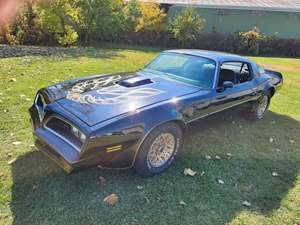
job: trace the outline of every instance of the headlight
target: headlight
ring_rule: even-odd
[[[73,134],[74,135],[79,138],[79,134],[80,132],[76,127],[72,126],[71,131]]]
[[[84,143],[86,139],[86,137],[81,131],[80,136],[81,137],[79,137],[82,143]]]
[[[84,143],[86,139],[86,137],[80,130],[73,126],[72,125],[71,130],[72,134],[78,138],[82,143]]]

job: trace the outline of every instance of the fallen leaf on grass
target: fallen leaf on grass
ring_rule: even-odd
[[[273,143],[274,142],[274,138],[270,137],[269,140],[270,143]]]
[[[247,201],[243,201],[243,203],[242,204],[247,207],[250,207],[251,205],[251,203]]]
[[[205,171],[202,171],[200,175],[200,176],[204,176],[205,175]]]
[[[17,81],[16,78],[12,78],[8,81],[12,82],[16,82]]]
[[[295,142],[295,140],[291,139],[290,138],[289,143],[294,144]]]
[[[208,161],[209,159],[210,161],[211,157],[210,155],[206,155],[205,157]]]
[[[218,179],[218,183],[220,184],[224,184],[226,182],[222,181],[224,180]]]
[[[18,141],[12,142],[12,144],[16,146],[23,144],[21,143],[23,142]]]
[[[109,195],[103,199],[104,202],[110,205],[115,205],[117,202],[118,204],[119,198],[116,194],[112,194],[110,195]]]
[[[185,206],[187,205],[187,203],[181,200],[179,203],[180,205]]]
[[[15,158],[11,159],[9,162],[8,160],[8,165],[10,165],[14,163],[17,159],[18,158]]]
[[[229,157],[232,157],[232,154],[231,153],[227,153],[225,154]]]
[[[278,152],[280,152],[282,151],[278,148],[276,148],[277,153]]]
[[[278,173],[274,172],[273,171],[272,176],[277,177],[278,175]]]
[[[187,168],[185,168],[184,171],[184,175],[187,176],[192,176],[192,177],[196,175],[197,172],[192,170],[193,169]]]
[[[101,184],[105,184],[107,181],[103,176],[99,176],[99,181],[100,179]]]
[[[217,155],[216,154],[215,159],[220,160],[221,160],[221,157]]]
[[[138,190],[142,190],[143,188],[143,186],[139,185],[137,187]]]

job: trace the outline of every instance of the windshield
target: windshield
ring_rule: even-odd
[[[205,86],[203,87],[211,88],[213,87],[216,65],[215,61],[206,58],[195,56],[173,53],[162,53],[146,66],[144,69],[152,72],[159,75],[171,77],[173,79],[179,80],[196,85]]]

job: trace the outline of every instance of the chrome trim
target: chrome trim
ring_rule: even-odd
[[[72,142],[68,140],[64,137],[58,133],[47,126],[47,124],[51,118],[56,118],[63,121],[64,122],[70,125],[70,126],[74,126],[75,127],[82,132],[82,131],[75,126],[69,122],[65,120],[60,117],[56,116],[50,116],[45,122],[43,126],[44,126],[44,128],[60,138],[68,144],[72,146],[79,154],[80,152],[80,148],[72,143]]]
[[[47,105],[45,100],[42,94],[40,93],[38,93],[35,98],[34,103],[35,108],[37,109],[40,122],[42,122],[44,118],[45,114],[45,109]],[[39,106],[38,101],[39,97],[41,100],[42,106]]]

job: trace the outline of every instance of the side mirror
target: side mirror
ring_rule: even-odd
[[[229,81],[225,81],[223,84],[224,89],[233,88],[234,84],[233,82]]]
[[[234,84],[233,82],[229,81],[225,81],[222,86],[218,87],[217,90],[218,92],[222,92],[229,88],[233,88]]]

